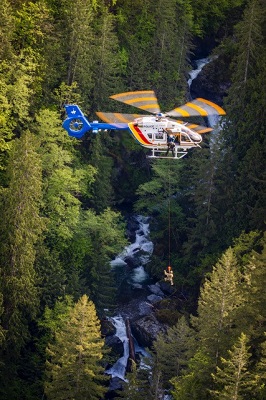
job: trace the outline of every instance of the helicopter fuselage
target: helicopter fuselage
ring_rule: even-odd
[[[144,117],[138,118],[132,122],[128,124],[130,130],[133,135],[138,142],[143,146],[149,148],[153,146],[160,147],[167,147],[169,135],[170,136],[174,137],[175,146],[180,147],[185,149],[189,147],[198,147],[202,140],[202,136],[196,132],[188,128],[185,123],[181,123],[172,121],[165,117],[161,118],[153,116]]]

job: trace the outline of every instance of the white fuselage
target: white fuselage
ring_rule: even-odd
[[[167,134],[170,134],[176,137],[180,144],[187,144],[191,143],[199,144],[202,140],[202,136],[196,132],[188,128],[185,124],[173,121],[164,117],[147,116],[135,119],[134,123],[138,126],[143,135],[151,142],[155,145],[163,144],[167,142]]]

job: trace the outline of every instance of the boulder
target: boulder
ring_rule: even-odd
[[[153,308],[152,304],[149,303],[145,301],[141,301],[138,306],[138,316],[145,316],[151,314],[153,312]]]
[[[153,285],[148,285],[148,290],[149,288],[150,292],[158,296],[163,297],[164,297],[164,294],[161,289],[159,285],[160,284],[157,284]]]
[[[106,318],[101,320],[101,332],[102,336],[107,336],[114,335],[116,333],[116,329],[111,320],[110,320]]]
[[[192,98],[201,97],[208,99],[221,106],[223,105],[223,99],[227,94],[229,86],[230,79],[229,75],[222,72],[227,70],[225,62],[227,61],[220,57],[219,58],[215,58],[208,64],[204,66],[202,70],[199,74],[196,79],[193,80],[190,89],[190,91]],[[224,65],[224,68],[221,68],[221,65]]]
[[[119,358],[123,356],[124,352],[124,347],[122,342],[117,336],[113,335],[114,336],[107,336],[105,339],[105,344],[109,347],[111,348],[110,357],[111,358]]]
[[[171,286],[169,282],[161,281],[160,280],[159,286],[160,284],[160,288],[164,293],[168,294],[172,294],[175,290],[174,286]]]
[[[110,379],[109,390],[110,392],[120,390],[122,390],[123,386],[123,382],[120,378],[116,377],[114,377]],[[110,398],[109,396],[108,398]]]
[[[162,297],[160,296],[154,295],[156,294],[152,294],[148,296],[147,299],[147,300],[153,304],[154,304],[162,300]]]
[[[166,329],[164,325],[160,324],[154,315],[155,314],[150,314],[134,321],[131,324],[132,332],[137,341],[141,346],[146,347],[151,347],[153,342],[157,337],[159,333],[164,332],[166,332]]]

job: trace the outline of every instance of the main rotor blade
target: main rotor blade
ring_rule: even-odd
[[[160,108],[155,94],[154,91],[150,90],[151,91],[142,91],[128,92],[117,94],[109,97],[111,98],[121,102],[138,108],[154,114],[160,113]]]
[[[181,117],[200,116],[205,117],[211,115],[225,115],[226,113],[221,107],[210,101],[202,98],[197,98],[187,103],[168,112],[167,113],[168,116],[175,117]]]
[[[124,122],[126,123],[133,122],[135,118],[143,117],[143,115],[137,114],[128,114],[116,113],[96,112],[96,115],[103,121],[109,123],[118,123]]]
[[[192,123],[187,123],[183,121],[179,120],[175,121],[177,122],[184,125],[190,129],[197,132],[197,133],[202,134],[207,133],[213,131],[213,128],[200,125]]]

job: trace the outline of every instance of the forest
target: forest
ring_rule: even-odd
[[[149,368],[142,369],[135,363],[115,398],[127,400],[207,400],[212,399],[245,400],[262,400],[266,398],[266,237],[265,233],[266,177],[265,171],[266,147],[266,9],[264,0],[31,0],[0,0],[0,324],[0,398],[4,400],[87,400],[108,399],[109,376],[104,373],[111,356],[100,326],[117,305],[117,289],[110,263],[130,241],[127,235],[127,215],[138,214],[149,217],[151,238],[155,248],[146,269],[155,282],[162,280],[170,249],[175,291],[168,308],[160,313],[167,332],[159,334],[150,349]],[[210,56],[212,61],[204,67],[203,87],[208,97],[226,110],[214,132],[205,135],[200,149],[193,149],[182,160],[148,159],[146,150],[137,144],[127,132],[88,133],[80,140],[70,137],[61,126],[65,116],[64,104],[78,104],[90,121],[94,120],[96,111],[128,112],[128,107],[108,98],[117,93],[140,90],[154,90],[163,110],[170,110],[192,98],[186,82],[196,60]],[[169,225],[169,204],[171,204],[171,221]]]

